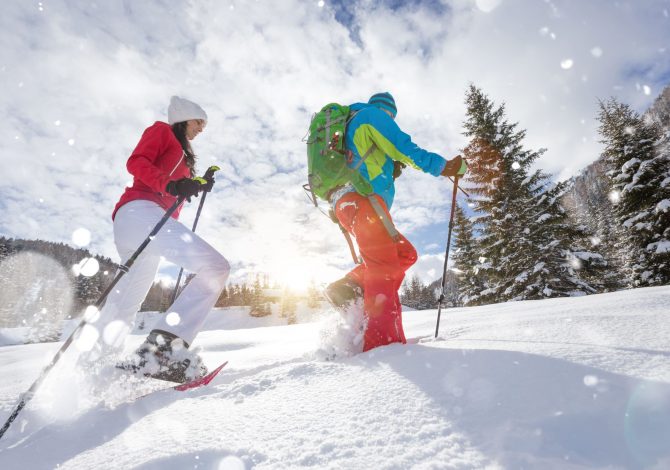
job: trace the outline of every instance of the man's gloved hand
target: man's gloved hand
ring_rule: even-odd
[[[399,161],[394,161],[393,178],[394,180],[398,178],[402,173],[403,169],[407,166],[405,164]]]
[[[466,173],[468,168],[466,160],[459,155],[448,161],[443,170],[441,174],[442,176],[455,177],[462,177]]]
[[[191,202],[191,197],[196,196],[202,190],[204,185],[194,179],[188,178],[182,178],[175,181],[170,181],[166,186],[166,191],[173,196],[185,198],[187,202]]]

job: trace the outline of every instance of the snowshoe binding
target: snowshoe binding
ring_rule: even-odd
[[[188,349],[188,344],[174,334],[160,330],[152,330],[145,341],[128,361],[117,365],[120,368],[136,374],[157,379],[179,383],[185,383],[205,376],[208,371],[201,358],[196,352]]]

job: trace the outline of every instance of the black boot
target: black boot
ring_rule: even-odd
[[[135,352],[137,360],[131,368],[133,372],[157,379],[183,383],[207,375],[207,370],[198,354],[188,349],[188,344],[174,334],[161,330],[151,330],[145,341]]]
[[[357,283],[348,277],[346,275],[345,277],[330,284],[324,289],[324,294],[329,303],[337,310],[341,312],[346,312],[347,309],[358,302],[358,300],[363,298],[363,288]]]

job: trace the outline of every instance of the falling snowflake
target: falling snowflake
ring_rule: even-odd
[[[518,170],[521,166],[518,162],[514,161],[516,162],[513,162],[511,166],[513,170]]]
[[[98,308],[92,305],[89,305],[86,309],[84,314],[84,318],[85,318],[87,323],[96,323],[100,316],[100,312]]]
[[[609,200],[614,204],[616,204],[620,202],[620,197],[621,199],[620,193],[617,191],[611,191],[608,195]]]
[[[75,140],[73,139],[69,139],[68,142],[69,145],[72,146],[75,144]]]
[[[571,257],[570,262],[571,267],[576,270],[580,270],[582,268],[582,264],[580,260],[579,259],[575,257]]]
[[[76,245],[82,247],[86,246],[90,243],[91,239],[91,235],[90,231],[84,228],[77,228],[72,234],[72,242]]]
[[[500,4],[501,0],[475,0],[476,5],[479,10],[486,13],[493,11],[496,7]]]
[[[166,317],[166,323],[171,326],[175,326],[179,324],[181,320],[180,315],[176,312],[170,312]]]
[[[89,324],[85,324],[79,333],[75,341],[75,346],[79,351],[83,352],[92,350],[94,346],[98,340],[100,334],[99,330],[95,327]]]
[[[560,66],[565,70],[572,68],[574,63],[573,60],[568,58],[561,61]]]
[[[218,465],[217,470],[242,470],[246,469],[246,465],[243,460],[233,455],[229,455],[224,458],[220,461]]]
[[[589,387],[595,387],[599,382],[599,378],[593,375],[585,375],[583,379],[584,384]]]
[[[593,47],[590,52],[591,52],[592,56],[598,58],[602,56],[603,52],[601,48],[596,46],[597,47]]]
[[[99,270],[100,266],[98,261],[94,258],[83,258],[80,262],[72,267],[73,271],[76,276],[82,275],[86,277],[90,277],[95,275]]]

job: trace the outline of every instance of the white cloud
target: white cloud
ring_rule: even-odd
[[[194,143],[201,170],[214,163],[221,165],[215,189],[209,196],[197,231],[229,258],[237,274],[256,269],[307,271],[323,282],[352,266],[341,232],[310,205],[299,186],[306,180],[303,138],[312,112],[329,101],[357,102],[382,89],[393,92],[399,107],[398,122],[421,146],[451,157],[465,145],[462,129],[464,91],[472,81],[498,102],[506,101],[509,119],[528,129],[527,147],[548,148],[539,165],[563,178],[578,171],[596,157],[600,148],[596,132],[597,99],[613,95],[641,110],[651,103],[669,69],[667,2],[648,0],[643,6],[609,2],[458,0],[409,4],[397,11],[383,6],[387,2],[367,0],[346,8],[355,15],[347,26],[337,23],[331,2],[269,1],[246,2],[190,1],[168,10],[162,2],[99,2],[87,5],[55,0],[44,4],[43,11],[27,2],[8,2],[0,19],[4,43],[0,53],[0,73],[4,86],[0,107],[5,123],[0,129],[0,162],[4,173],[0,196],[0,234],[69,242],[74,229],[85,226],[91,233],[90,249],[116,259],[111,230],[111,211],[129,178],[124,164],[145,127],[164,118],[169,96],[179,94],[200,103],[211,116],[207,129]],[[440,241],[424,234],[448,220],[451,183],[407,169],[398,183],[396,201],[392,211],[401,230],[419,247]],[[182,220],[190,226],[197,203],[183,211]],[[560,63],[569,58],[573,65],[562,70]]]

